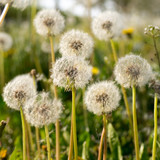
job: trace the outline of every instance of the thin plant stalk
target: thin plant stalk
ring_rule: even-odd
[[[101,160],[102,155],[103,143],[104,135],[105,131],[104,133],[104,127],[101,134],[100,144],[99,147],[98,160]]]
[[[70,145],[69,145],[69,156],[68,156],[68,160],[72,160],[72,156],[73,156],[73,123],[72,123],[72,118],[71,118],[71,130],[70,130]],[[73,116],[72,116],[73,117]]]
[[[47,148],[48,156],[48,160],[51,160],[51,153],[50,148],[49,135],[48,127],[45,125],[45,132],[46,136]]]
[[[41,159],[40,147],[40,143],[39,132],[39,128],[37,127],[35,127],[36,137],[36,142],[38,153],[38,158]],[[35,89],[37,89],[36,84],[36,78],[34,74],[32,74],[33,82]]]
[[[153,143],[152,156],[152,160],[155,160],[156,158],[156,149],[157,135],[157,106],[158,100],[157,95],[155,92],[154,105],[154,136]]]
[[[106,116],[104,113],[103,118],[103,123],[104,137],[104,145],[103,156],[103,160],[106,160],[107,158],[107,136],[106,123]]]
[[[59,121],[57,118],[55,126],[56,128],[56,160],[60,160],[60,128]],[[51,36],[50,35],[49,40],[50,40],[51,52],[52,63],[54,64],[55,62],[55,56],[53,42],[53,37]],[[58,99],[57,88],[54,84],[54,95],[56,99]]]
[[[30,160],[30,154],[29,141],[29,137],[28,132],[27,123],[25,119],[25,125],[26,131],[25,129],[26,134],[25,132],[26,138],[26,150],[27,160]]]
[[[41,159],[40,147],[40,143],[39,132],[39,128],[37,127],[35,127],[36,135],[36,140],[38,153],[38,158]]]
[[[139,148],[138,133],[137,121],[136,108],[136,89],[134,85],[132,87],[132,102],[133,116],[133,124],[134,138],[135,149],[136,155],[136,160],[139,160],[140,159],[139,152]]]
[[[3,22],[8,11],[10,6],[10,3],[7,3],[4,8],[2,13],[0,17],[0,26],[1,26]]]
[[[129,105],[126,92],[125,88],[122,86],[121,87],[122,92],[123,96],[123,97],[125,104],[126,110],[128,115],[130,126],[132,132],[133,129],[132,121],[131,112],[129,106]],[[111,46],[112,50],[115,63],[118,61],[117,53],[115,47],[114,43],[112,39],[110,39]]]
[[[34,149],[33,138],[30,125],[27,123],[27,120],[26,122],[27,129],[28,131],[28,135],[31,148],[31,151],[34,152]]]
[[[25,121],[23,112],[22,107],[20,107],[20,111],[22,124],[22,128],[23,138],[23,160],[26,160],[26,136],[25,129],[26,131],[25,126]]]
[[[72,86],[72,117],[73,131],[73,135],[74,149],[74,155],[75,155],[74,159],[77,160],[78,160],[78,151],[77,142],[77,138],[76,123],[76,110],[75,101],[76,91],[74,86]]]
[[[0,51],[0,73],[1,77],[0,75],[1,79],[0,78],[1,82],[0,80],[1,87],[1,91],[4,86],[5,82],[4,66],[4,52],[2,51]]]

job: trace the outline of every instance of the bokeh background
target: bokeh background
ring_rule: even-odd
[[[155,25],[160,26],[160,0],[101,0],[44,0],[32,0],[32,5],[23,11],[17,10],[19,9],[10,8],[2,27],[0,27],[0,32],[6,32],[12,36],[13,40],[13,45],[11,49],[4,53],[5,77],[5,81],[6,83],[16,76],[20,74],[28,73],[35,68],[39,74],[43,74],[45,78],[49,78],[49,70],[51,65],[49,40],[36,34],[34,27],[32,22],[36,12],[45,8],[55,8],[61,11],[65,18],[66,22],[66,26],[64,32],[74,28],[75,29],[80,29],[90,34],[93,38],[95,43],[94,52],[90,60],[93,66],[98,70],[93,74],[93,78],[91,83],[103,80],[114,80],[113,71],[115,65],[110,44],[109,42],[101,41],[95,38],[91,30],[91,21],[93,17],[106,10],[115,10],[123,15],[124,25],[124,29],[120,38],[115,41],[118,57],[121,57],[131,52],[142,56],[148,60],[152,66],[154,71],[160,72],[159,70],[152,39],[144,34],[144,28],[150,25]],[[84,159],[93,160],[97,159],[98,147],[102,129],[102,117],[96,116],[84,109],[83,100],[82,98],[84,93],[82,90],[78,90],[76,98],[77,110],[77,128],[78,136],[79,156]],[[116,160],[120,159],[118,155],[121,154],[124,160],[134,160],[134,151],[133,138],[129,131],[129,123],[123,100],[122,98],[119,109],[108,116],[108,123],[111,124],[108,131],[112,136],[108,136],[108,160]],[[140,146],[141,160],[149,160],[152,152],[153,126],[153,118],[154,104],[153,96],[154,92],[147,86],[137,90],[137,112]],[[8,108],[3,101],[2,95],[0,98],[0,121],[4,120],[8,122],[0,138],[0,159],[18,160],[22,159],[21,142],[21,124],[19,112]],[[64,109],[60,124],[61,128],[61,160],[67,160],[69,141],[70,130],[71,98],[71,92],[66,92],[62,89],[59,89],[58,92],[64,104]],[[53,158],[55,155],[55,129],[54,125],[49,125],[52,154]],[[47,153],[46,149],[45,134],[43,128],[40,130],[41,142],[41,151],[45,160]],[[58,37],[54,37],[54,45],[56,56],[56,58],[60,57],[58,47],[60,35]],[[160,124],[158,120],[159,129],[158,127],[157,160],[160,160]],[[42,81],[38,81],[38,91],[47,90],[44,86]],[[131,90],[127,90],[128,99],[131,109]],[[157,46],[160,51],[160,41],[157,37]],[[30,159],[33,160],[35,157],[33,152]],[[34,133],[36,133],[32,127],[33,137],[35,141]],[[158,105],[158,114],[160,117],[160,108]],[[1,4],[0,11],[2,11],[3,7]]]

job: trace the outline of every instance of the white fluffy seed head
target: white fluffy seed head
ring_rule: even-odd
[[[88,110],[98,115],[107,114],[111,112],[117,108],[118,107],[121,96],[120,95],[119,90],[113,82],[109,81],[103,81],[94,84],[88,87],[88,88],[85,94],[85,98],[84,100]]]
[[[93,50],[93,46],[94,44],[92,39],[88,34],[83,32],[79,30],[73,30],[66,32],[62,37],[60,41],[60,52],[62,55],[63,56],[70,56],[74,55],[81,56],[85,58],[87,58],[92,54]]]
[[[0,32],[0,48],[2,51],[6,51],[10,49],[12,46],[13,42],[12,38],[9,34],[2,32]]]
[[[14,8],[22,9],[22,10],[26,8],[30,3],[30,0],[1,0],[0,3],[4,5],[8,3],[11,3]]]
[[[51,36],[60,34],[63,30],[65,25],[64,19],[62,15],[61,15],[59,11],[52,9],[45,9],[38,12],[38,13],[35,18],[34,23],[37,33],[43,36]]]
[[[6,103],[8,106],[8,107],[12,108],[16,110],[19,110],[21,105],[23,107],[28,100],[35,95],[36,95],[36,89],[35,89],[32,77],[28,74],[24,74],[16,77],[12,80],[4,87],[3,94],[3,98]]]
[[[141,57],[137,55],[129,54],[131,55],[126,55],[126,56],[119,59],[115,67],[114,72],[116,79],[117,82],[127,88],[132,87],[133,85],[141,87],[148,83],[148,81],[152,78],[153,72],[152,74],[152,69],[150,65],[146,60]]]
[[[58,86],[60,87],[64,87],[66,90],[70,90],[72,86],[75,86],[77,88],[81,88],[85,87],[86,84],[88,84],[90,79],[91,79],[92,75],[92,67],[88,65],[88,62],[83,59],[83,58],[75,56],[72,56],[68,57],[63,57],[57,60],[55,64],[56,65],[53,65],[51,78],[53,79],[53,83]]]
[[[108,40],[112,38],[117,38],[121,33],[123,27],[122,16],[120,16],[120,14],[114,11],[106,11],[100,14],[95,18],[93,19],[92,24],[92,30],[94,34],[98,39],[107,41]]]
[[[38,94],[29,100],[26,104],[24,108],[24,111],[26,119],[30,124],[37,127],[41,127],[45,125],[49,125],[49,124],[57,122],[55,121],[60,118],[60,114],[62,113],[62,105],[61,100],[57,99],[51,99],[51,96],[50,98],[49,93],[43,92]]]

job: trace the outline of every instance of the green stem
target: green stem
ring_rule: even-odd
[[[138,133],[137,121],[136,110],[136,89],[134,85],[132,87],[132,103],[133,107],[132,105],[133,109],[132,107],[133,111],[133,124],[134,138],[135,149],[136,155],[136,160],[139,160],[139,148]]]
[[[48,156],[48,160],[51,160],[51,153],[50,148],[49,135],[48,128],[45,124],[45,132],[46,136],[47,148]]]
[[[104,113],[103,118],[103,122],[104,136],[104,145],[103,156],[103,160],[106,160],[107,158],[107,137],[106,124],[106,116]]]
[[[41,159],[40,148],[40,143],[39,134],[39,130],[36,126],[35,131],[36,129],[36,140],[38,153],[38,158]]]
[[[0,73],[1,77],[0,75],[1,79],[0,83],[1,87],[1,91],[2,91],[5,83],[5,76],[4,72],[5,74],[4,69],[4,52],[2,51],[0,51]]]
[[[10,6],[10,3],[7,3],[5,6],[5,7],[0,17],[0,26],[1,26],[3,22],[8,11]]]
[[[157,106],[158,100],[157,95],[155,92],[154,105],[154,138],[153,143],[152,156],[152,160],[155,160],[156,158],[156,148],[157,134]]]
[[[70,140],[69,153],[68,160],[72,160],[73,152],[73,122],[72,124],[73,121],[71,117],[71,125],[70,136]],[[72,117],[73,117],[73,116],[72,115]]]
[[[128,115],[130,126],[132,132],[133,129],[132,121],[131,112],[129,106],[129,105],[126,92],[125,88],[122,86],[121,87],[122,92],[123,96],[123,97],[125,104],[126,110]],[[118,59],[117,54],[115,47],[114,41],[111,39],[110,40],[112,50],[115,63],[117,63]]]
[[[26,160],[26,140],[25,127],[25,122],[23,112],[22,107],[20,107],[20,111],[22,124],[23,140],[23,160]]]
[[[102,154],[103,143],[104,135],[104,127],[101,134],[100,144],[99,147],[98,160],[101,160]]]
[[[75,97],[76,93],[75,88],[76,87],[72,86],[72,117],[73,123],[72,121],[73,125],[73,136],[74,148],[74,152],[75,156],[74,159],[77,160],[78,160],[78,153],[77,140],[76,125],[76,110],[75,101]]]

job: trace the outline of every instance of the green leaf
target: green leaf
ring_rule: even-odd
[[[22,156],[21,143],[21,137],[17,137],[15,141],[15,147],[12,153],[9,158],[9,160],[22,160],[23,159]]]
[[[123,159],[122,155],[121,148],[119,140],[117,133],[113,127],[111,123],[109,123],[108,126],[108,134],[109,148],[110,146],[112,160],[121,160]]]
[[[149,157],[147,153],[147,149],[143,143],[142,143],[140,147],[140,160],[149,160]]]

